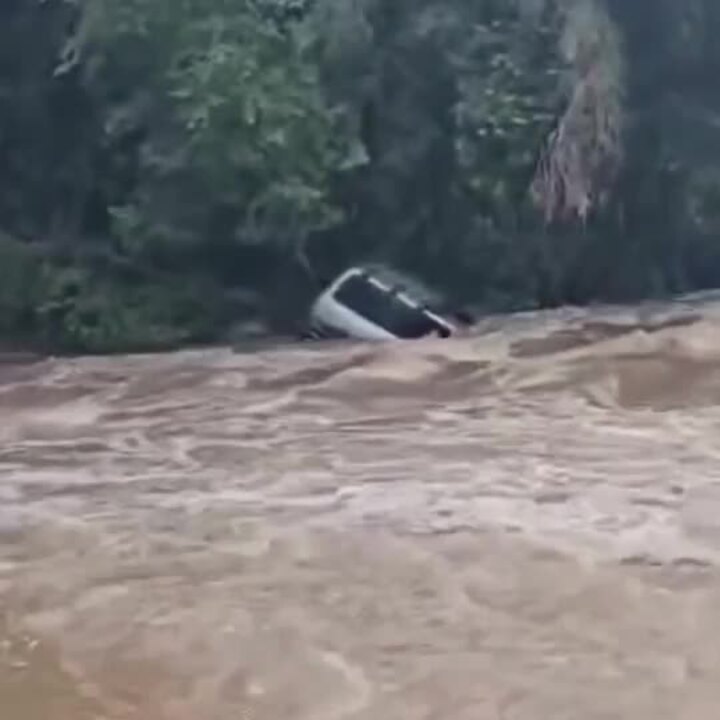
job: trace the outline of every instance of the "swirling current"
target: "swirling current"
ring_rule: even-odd
[[[720,300],[706,294],[663,305],[560,311],[484,319],[469,338],[411,343],[288,345],[252,352],[217,349],[159,355],[4,362],[0,376],[0,718],[31,720],[571,720],[715,720],[720,695]]]

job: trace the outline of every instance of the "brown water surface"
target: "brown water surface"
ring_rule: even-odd
[[[697,300],[665,307],[561,312],[485,320],[472,338],[409,344],[294,346],[244,355],[221,350],[155,356],[47,361],[30,366],[0,366],[0,704],[1,720],[436,720],[645,720],[716,720],[720,700],[720,304]]]

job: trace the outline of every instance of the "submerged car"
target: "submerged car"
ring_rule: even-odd
[[[361,340],[416,339],[429,336],[449,337],[458,333],[461,326],[471,324],[472,319],[463,312],[448,313],[441,310],[443,303],[415,281],[387,268],[374,268],[354,267],[344,272],[327,287],[314,302],[310,310],[309,329],[305,337],[315,339],[329,339],[352,338]]]

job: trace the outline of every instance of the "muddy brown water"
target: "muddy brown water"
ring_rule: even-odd
[[[410,344],[299,346],[242,354],[219,350],[156,356],[48,361],[0,367],[0,712],[1,720],[503,720],[716,719],[720,696],[720,304],[690,299],[685,304],[614,310],[570,311],[486,320],[471,338]]]

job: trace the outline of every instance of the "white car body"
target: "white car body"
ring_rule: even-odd
[[[378,298],[383,297],[390,303],[394,301],[397,309],[410,310],[416,315],[416,320],[427,326],[428,331],[422,335],[438,334],[445,337],[455,334],[457,330],[453,324],[417,301],[401,288],[385,281],[372,271],[361,268],[351,268],[338,277],[315,301],[310,311],[311,337],[350,337],[362,340],[389,340],[403,337],[362,314],[338,298],[338,293],[342,291],[348,282],[360,278],[379,291]]]

